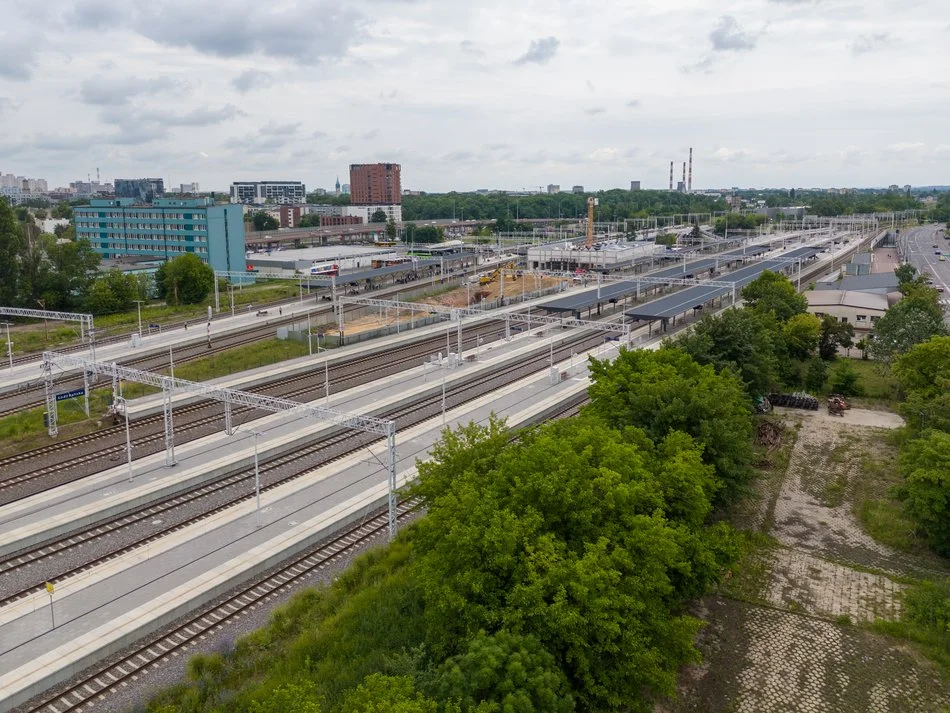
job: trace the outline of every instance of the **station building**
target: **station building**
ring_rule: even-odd
[[[170,198],[155,198],[151,204],[138,203],[132,198],[93,199],[88,206],[74,207],[74,219],[77,238],[87,238],[94,249],[105,260],[152,258],[163,262],[185,253],[193,253],[216,271],[246,271],[245,254],[245,238],[242,205],[215,205],[211,198],[174,199]]]

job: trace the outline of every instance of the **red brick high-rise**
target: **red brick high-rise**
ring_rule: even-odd
[[[350,201],[352,205],[396,205],[401,204],[401,181],[400,176],[401,168],[399,164],[385,163],[375,164],[350,164]]]

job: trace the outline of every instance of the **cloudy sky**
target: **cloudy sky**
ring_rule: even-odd
[[[309,188],[331,187],[338,173],[346,183],[349,162],[401,162],[404,187],[432,191],[584,184],[587,188],[627,187],[634,178],[647,187],[666,187],[671,159],[678,178],[689,147],[694,147],[694,187],[747,186],[856,186],[950,183],[950,4],[945,0],[746,0],[727,2],[696,0],[266,0],[48,0],[3,0],[0,27],[0,172],[48,178],[51,188],[101,170],[103,179],[160,175],[173,184],[198,180],[203,189],[225,190],[232,180],[277,179],[304,180]]]

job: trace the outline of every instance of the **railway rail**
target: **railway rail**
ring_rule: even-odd
[[[53,443],[0,459],[0,505],[15,501],[46,489],[67,483],[111,467],[125,450],[124,424]],[[386,353],[355,357],[330,368],[331,393],[336,393],[416,365],[445,342],[440,334],[394,348]],[[184,443],[220,430],[221,418],[220,406],[211,401],[202,401],[175,409],[177,443]],[[310,397],[316,398],[324,392],[324,371],[316,365],[314,371],[282,378],[248,389],[254,392],[294,399]],[[163,448],[164,429],[162,413],[130,422],[133,449],[141,456],[156,452]],[[463,332],[463,346],[481,338],[484,345],[503,336],[498,324],[486,323],[469,326]],[[242,406],[233,410],[232,417],[235,426],[265,414]]]
[[[45,582],[56,583],[202,520],[254,496],[254,468],[242,468],[175,494],[10,555],[0,561],[0,574],[9,583],[11,574],[19,572],[21,577],[29,576],[29,584],[18,583],[17,590],[0,598],[0,608],[43,590]],[[314,441],[293,451],[264,460],[259,466],[262,493],[303,476],[315,469],[359,450],[376,441],[376,435],[333,429]],[[446,390],[446,409],[462,405],[535,372],[548,358],[548,354],[537,354],[531,360],[489,371]],[[411,427],[441,412],[442,396],[438,391],[423,396],[412,403],[378,414],[382,418],[398,420],[402,428]],[[89,543],[157,520],[164,522],[162,528],[149,527],[147,533],[103,554],[93,554]],[[574,349],[588,348],[600,342],[601,336],[584,333],[572,335],[555,348],[555,356],[564,358]],[[199,511],[196,515],[174,518],[175,513],[186,508]]]
[[[203,341],[188,345],[182,345],[175,348],[176,363],[183,363],[272,337],[277,327],[301,321],[300,315],[270,316],[267,325],[253,326],[240,332],[214,337],[210,350]],[[28,409],[43,405],[42,378],[38,371],[36,383],[31,383],[25,388],[0,394],[0,418]],[[122,365],[148,370],[165,367],[167,363],[165,353],[148,355],[121,361]],[[313,315],[323,314],[332,310],[332,304],[320,301],[321,293],[315,291],[311,296],[316,295],[318,305],[312,311]],[[375,295],[384,296],[393,295],[406,291],[408,285],[399,285],[374,291]],[[88,350],[88,344],[78,344],[56,348],[67,353]],[[95,342],[97,346],[129,339],[130,333]],[[60,383],[65,388],[79,388],[82,384],[82,378],[73,378]],[[38,359],[41,355],[36,353],[13,359],[15,364]],[[457,273],[445,278],[451,280],[466,275]],[[169,328],[184,325],[185,321],[168,325]],[[230,316],[222,313],[213,318],[217,319]],[[290,300],[278,304],[298,304]],[[349,312],[360,307],[344,307]],[[421,286],[427,280],[421,279],[416,282]],[[187,320],[188,324],[194,324],[196,320]]]
[[[343,562],[362,547],[384,538],[387,532],[387,517],[385,512],[379,512],[364,522],[347,528],[321,543],[235,588],[218,600],[197,609],[170,626],[144,637],[110,660],[88,668],[67,684],[34,699],[22,708],[23,713],[78,713],[106,700],[107,695],[146,675],[146,671],[201,645],[203,641],[235,622],[257,607],[265,606],[296,588],[304,585],[323,570],[338,562]],[[397,518],[401,525],[413,517],[418,503],[404,499],[397,505]],[[562,418],[575,414],[582,404],[575,400],[566,403],[548,418]]]

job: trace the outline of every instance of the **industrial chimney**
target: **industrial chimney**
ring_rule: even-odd
[[[689,167],[687,187],[687,191],[691,193],[692,187],[692,162],[693,150],[690,146],[689,153]]]

